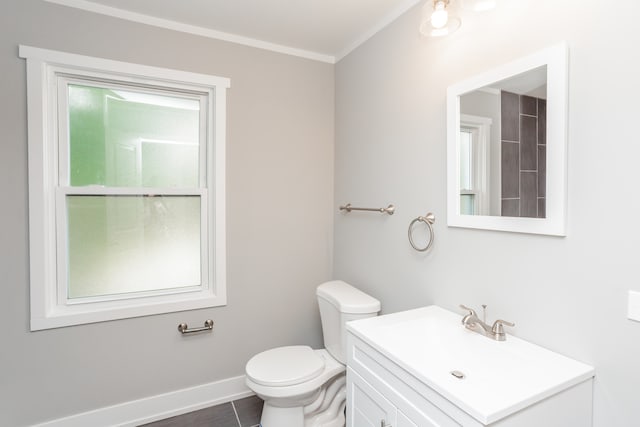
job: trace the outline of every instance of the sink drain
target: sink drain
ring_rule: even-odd
[[[463,379],[465,378],[465,374],[463,372],[456,370],[452,371],[449,373],[458,379]]]

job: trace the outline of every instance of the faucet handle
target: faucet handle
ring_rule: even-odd
[[[460,304],[460,308],[461,308],[468,311],[469,313],[464,316],[461,320],[461,322],[464,326],[468,328],[475,323],[467,323],[470,318],[477,318],[476,312],[472,309],[464,305]]]
[[[459,305],[459,306],[461,309],[469,311],[469,315],[476,316],[476,312],[473,309],[466,306],[462,304]]]
[[[504,335],[504,331],[503,326],[504,325],[511,327],[514,327],[515,325],[514,323],[499,319],[493,323],[492,329],[492,333],[498,335]]]

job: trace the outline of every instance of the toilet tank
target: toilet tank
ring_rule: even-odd
[[[337,280],[321,284],[317,289],[317,295],[320,312],[325,347],[333,357],[342,363],[346,365],[346,322],[376,316],[380,309],[380,302],[354,287],[342,281]]]

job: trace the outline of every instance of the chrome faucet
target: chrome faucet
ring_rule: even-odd
[[[468,329],[477,332],[495,340],[500,341],[506,340],[506,335],[504,331],[503,325],[514,327],[514,323],[499,319],[494,322],[492,327],[485,323],[486,319],[486,311],[485,314],[485,321],[479,319],[475,311],[472,309],[461,304],[459,307],[469,312],[462,319],[462,324]],[[483,305],[483,309],[485,309],[487,305]]]

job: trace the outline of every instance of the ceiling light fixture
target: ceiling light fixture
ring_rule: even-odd
[[[450,0],[428,0],[423,9],[423,15],[420,26],[420,31],[424,36],[437,37],[445,36],[454,32],[461,26],[461,19],[449,13],[448,8]]]

